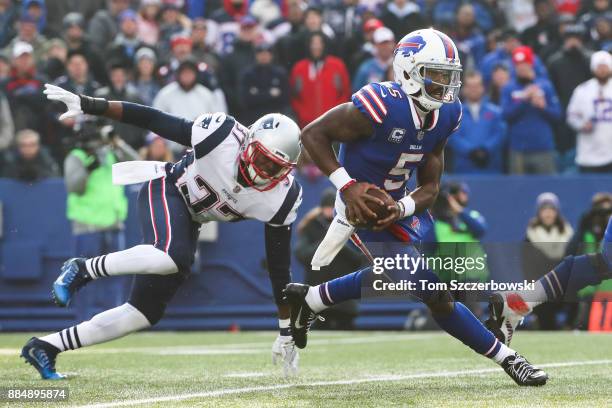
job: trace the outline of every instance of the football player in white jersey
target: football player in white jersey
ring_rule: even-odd
[[[144,162],[128,162],[118,169],[124,172],[113,176],[135,182],[145,181],[138,196],[139,214],[144,237],[143,244],[129,249],[88,259],[72,258],[62,266],[60,275],[53,285],[53,296],[58,306],[67,306],[77,291],[92,280],[111,276],[134,274],[134,281],[129,299],[122,305],[93,316],[90,320],[43,337],[30,339],[23,348],[22,356],[39,371],[43,379],[57,379],[64,378],[54,369],[57,353],[112,340],[155,325],[163,316],[166,306],[189,273],[194,260],[200,223],[214,220],[221,221],[258,220],[265,223],[265,245],[269,272],[279,316],[280,333],[273,345],[273,361],[282,361],[285,375],[297,371],[298,355],[289,331],[289,310],[281,291],[290,280],[290,249],[291,227],[301,200],[301,187],[290,173],[296,164],[300,153],[299,128],[293,120],[281,114],[267,114],[247,128],[225,113],[206,113],[192,121],[176,117],[146,106],[73,94],[61,88],[47,84],[44,92],[49,100],[63,102],[68,108],[59,120],[83,114],[99,115],[144,128],[192,149],[177,163]]]

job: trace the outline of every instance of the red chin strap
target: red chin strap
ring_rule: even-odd
[[[295,167],[295,164],[285,161],[272,153],[257,141],[249,144],[240,156],[239,165],[239,169],[244,179],[249,186],[259,191],[266,191],[271,189],[286,178]],[[272,176],[256,166],[255,161],[259,155],[263,155],[267,159],[282,167],[284,170],[280,171],[278,175]],[[249,166],[254,170],[256,179],[257,178],[269,181],[262,185],[255,183],[248,170]]]

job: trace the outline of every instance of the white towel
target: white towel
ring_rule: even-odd
[[[128,161],[124,162],[116,163],[112,165],[112,176],[113,184],[120,185],[124,185],[140,183],[160,178],[166,176],[165,162],[157,161]]]
[[[313,270],[320,270],[321,267],[329,265],[350,238],[355,229],[343,216],[337,214],[332,221],[323,240],[319,245],[315,253],[311,262],[311,266]]]

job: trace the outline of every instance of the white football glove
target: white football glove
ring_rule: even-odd
[[[83,114],[81,107],[81,101],[79,96],[68,91],[60,87],[47,83],[43,92],[47,97],[47,99],[54,101],[59,101],[65,104],[68,110],[60,116],[59,120],[69,119]]]
[[[272,349],[272,361],[275,365],[281,361],[283,365],[283,375],[286,377],[297,374],[299,358],[298,350],[291,336],[285,336],[279,335],[273,344]]]

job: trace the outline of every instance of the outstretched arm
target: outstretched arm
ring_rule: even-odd
[[[77,116],[84,113],[101,116],[149,130],[167,139],[188,147],[191,147],[191,130],[193,122],[146,106],[128,102],[114,101],[108,101],[104,99],[74,94],[54,85],[46,84],[44,92],[48,99],[63,102],[67,107],[67,111],[60,116],[60,120]]]

